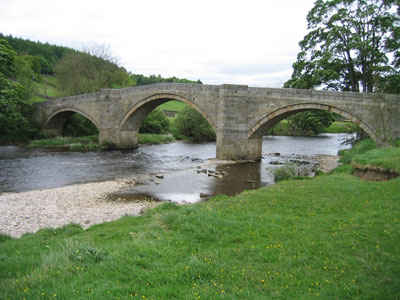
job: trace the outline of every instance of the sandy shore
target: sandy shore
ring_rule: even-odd
[[[149,204],[145,202],[136,203],[128,202],[119,202],[108,200],[107,195],[111,193],[116,192],[131,186],[133,182],[126,180],[116,180],[112,181],[90,183],[67,186],[42,190],[37,190],[18,193],[6,193],[0,195],[0,232],[15,237],[19,237],[25,233],[31,232],[32,233],[44,228],[57,228],[72,223],[78,224],[85,229],[95,224],[116,220],[125,215],[138,215]]]

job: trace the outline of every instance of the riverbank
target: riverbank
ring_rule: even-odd
[[[85,229],[93,225],[118,219],[126,214],[131,215],[138,215],[147,206],[153,204],[146,197],[140,196],[136,201],[115,201],[115,195],[129,189],[133,189],[136,184],[144,184],[155,185],[149,177],[117,179],[109,181],[69,185],[61,187],[14,193],[8,193],[0,194],[0,215],[4,217],[0,218],[0,232],[13,237],[18,238],[27,233],[33,233],[45,228],[58,228],[71,223],[75,223]],[[337,166],[338,156],[320,155],[315,158],[318,162],[318,169],[328,172]],[[243,163],[239,161],[230,161],[211,159],[201,167],[212,168],[222,165],[233,165]]]
[[[179,206],[172,203],[165,203],[139,217],[125,217],[119,220],[94,226],[85,231],[73,225],[54,230],[46,230],[14,240],[3,239],[0,245],[0,298],[18,299],[23,298],[100,299],[238,299],[276,298],[289,299],[393,299],[398,295],[400,283],[399,273],[400,211],[400,178],[384,182],[366,182],[345,173],[318,176],[310,181],[284,181],[264,189],[245,192],[235,197],[219,196],[208,201],[190,205]]]
[[[18,193],[5,193],[0,195],[0,232],[9,236],[17,238],[21,237],[24,233],[33,233],[45,228],[59,228],[68,224],[74,223],[86,229],[95,224],[112,221],[120,218],[125,215],[138,215],[150,203],[145,200],[134,202],[126,202],[110,201],[107,196],[111,193],[123,190],[135,184],[135,180],[130,179],[88,183],[41,190],[37,190]]]

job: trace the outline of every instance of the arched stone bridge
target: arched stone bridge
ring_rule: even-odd
[[[46,129],[54,134],[60,134],[66,119],[72,113],[78,113],[89,119],[99,130],[99,143],[110,142],[115,143],[119,149],[138,148],[138,130],[141,123],[154,108],[167,101],[176,100],[189,104],[202,114],[215,130],[217,137],[217,158],[226,159],[234,158],[261,159],[262,136],[269,128],[281,120],[295,113],[307,110],[326,110],[336,113],[357,124],[374,140],[379,144],[383,144],[390,140],[400,138],[400,96],[371,94],[292,89],[256,88],[240,85],[211,85],[168,83],[120,89],[104,89],[97,93],[88,94],[56,99],[35,104],[35,117]]]

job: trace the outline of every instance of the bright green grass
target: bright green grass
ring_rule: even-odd
[[[326,133],[352,133],[356,132],[358,127],[357,126],[356,124],[350,122],[346,122],[336,121],[332,123],[330,127],[327,128],[323,131]]]
[[[353,123],[337,121],[336,121],[332,123],[330,127],[324,129],[323,132],[326,133],[352,133],[357,131],[357,125]],[[291,135],[290,129],[287,120],[282,120],[273,127],[270,131],[271,134],[275,135],[279,135],[286,136]]]
[[[341,163],[345,164],[349,164],[354,156],[365,153],[371,150],[376,149],[376,145],[374,141],[371,139],[364,139],[354,144],[352,148],[344,150],[339,151],[339,155],[342,156],[340,160]]]
[[[98,137],[99,136],[95,135],[94,136],[80,137],[60,137],[49,139],[35,140],[31,142],[28,146],[29,147],[56,147],[68,145],[73,144],[82,144],[97,143],[98,141]]]
[[[182,206],[166,203],[140,217],[125,217],[117,221],[94,226],[85,231],[73,225],[57,230],[43,230],[36,234],[28,234],[20,239],[3,241],[0,245],[0,299],[270,299],[396,299],[400,293],[400,200],[400,178],[385,182],[365,182],[346,174],[321,175],[310,181],[285,181],[265,189],[245,192],[236,197],[217,197],[209,201],[192,205]]]
[[[374,149],[362,154],[356,155],[353,157],[352,161],[363,166],[369,165],[378,166],[383,168],[395,170],[400,173],[400,148],[396,147],[386,147],[382,148]]]
[[[153,134],[139,134],[139,144],[159,144],[166,143],[170,142],[175,141],[175,138],[171,136],[167,135]]]
[[[159,106],[158,105],[158,109],[163,110],[167,110],[176,111],[180,112],[187,104],[184,103],[179,101],[174,100],[165,103]]]

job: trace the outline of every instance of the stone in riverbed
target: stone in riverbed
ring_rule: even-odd
[[[158,174],[157,173],[156,178],[163,179],[164,177],[165,176],[161,174]]]
[[[205,193],[200,193],[200,198],[207,198],[211,195]]]

